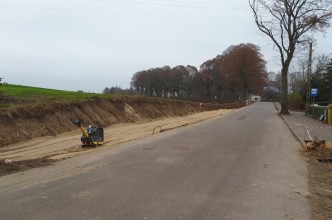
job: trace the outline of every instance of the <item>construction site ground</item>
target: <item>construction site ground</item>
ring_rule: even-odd
[[[186,114],[175,111],[180,108],[176,106],[172,111],[167,108],[156,108],[159,103],[155,105],[143,105],[148,107],[140,112],[142,105],[138,104],[131,102],[129,108],[127,104],[119,103],[112,104],[111,108],[104,101],[105,109],[110,109],[114,112],[118,109],[124,109],[124,111],[119,113],[112,119],[115,123],[105,127],[105,141],[103,145],[95,148],[82,148],[80,140],[81,134],[80,130],[68,124],[66,128],[72,131],[57,133],[44,124],[40,127],[43,131],[47,130],[56,134],[53,134],[41,137],[35,137],[29,140],[22,141],[0,147],[0,176],[6,175],[17,172],[37,167],[50,165],[57,161],[98,150],[114,147],[118,144],[145,137],[172,129],[196,123],[216,117],[236,110],[236,108],[228,110],[223,109],[217,110],[207,109],[199,113],[195,113],[191,106],[193,105],[188,103]],[[332,128],[316,119],[305,116],[304,113],[297,112],[293,112],[289,115],[283,116],[285,122],[298,140],[303,144],[304,148],[298,150],[304,159],[308,161],[308,180],[310,189],[310,193],[307,197],[310,201],[312,208],[312,215],[313,219],[332,219],[332,163],[327,162],[321,163],[317,160],[320,155],[316,151],[312,152],[304,152],[305,148],[304,139],[307,139],[305,127],[307,128],[312,137],[317,136],[320,140],[325,139],[330,142]],[[10,118],[16,119],[17,125],[13,126],[13,130],[18,130],[22,139],[22,134],[29,133],[29,127],[22,128],[22,121],[29,125],[33,124],[37,120],[29,121],[30,115],[25,116],[25,118],[18,118],[14,114],[10,114]],[[78,115],[85,113],[87,108],[74,108],[69,105],[68,116],[71,116],[74,111]],[[175,112],[173,116],[166,116],[165,109],[169,112]],[[332,156],[332,150],[324,152],[325,156]],[[53,113],[58,118],[63,118],[63,114]],[[8,119],[8,123],[3,125],[8,127],[12,122]],[[99,114],[107,114],[100,110],[98,109]],[[52,120],[52,125],[60,120]],[[39,120],[35,127],[39,126],[41,120]],[[79,111],[75,109],[85,109],[85,111]],[[11,130],[7,129],[8,133],[13,133]],[[150,118],[142,117],[147,114]],[[276,107],[280,109],[280,105],[276,104]],[[52,114],[47,114],[48,119]],[[20,135],[11,137],[14,139]],[[170,104],[167,106],[174,106],[174,104]],[[6,140],[3,136],[2,141]],[[66,121],[60,123],[63,125]],[[119,117],[122,113],[123,117]],[[98,121],[97,119],[91,121]]]
[[[31,168],[49,165],[56,161],[61,160],[104,148],[109,148],[121,143],[144,137],[176,128],[196,123],[225,114],[234,110],[222,110],[207,111],[180,117],[173,117],[156,120],[147,120],[134,123],[126,123],[116,124],[105,128],[104,131],[105,141],[102,145],[95,148],[91,147],[81,147],[80,139],[82,135],[79,129],[53,136],[49,136],[34,138],[28,141],[26,141],[0,148],[1,161],[0,164],[0,176],[9,174],[15,172],[26,170]],[[10,163],[5,164],[5,160],[10,161]]]

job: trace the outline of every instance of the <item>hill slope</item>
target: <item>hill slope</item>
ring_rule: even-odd
[[[112,98],[104,95],[73,93],[69,92],[67,96],[57,90],[52,90],[52,95],[46,94],[44,89],[28,87],[16,87],[16,94],[5,89],[5,94],[0,111],[0,147],[42,136],[52,136],[78,128],[68,119],[78,117],[83,119],[86,125],[92,124],[104,127],[117,123],[136,122],[140,122],[162,118],[176,116],[181,116],[203,111],[214,110],[224,108],[235,108],[243,105],[238,103],[232,105],[206,104],[200,105],[199,103],[169,99],[164,99],[140,97],[118,97]],[[33,91],[40,90],[36,93],[28,89],[31,88]]]

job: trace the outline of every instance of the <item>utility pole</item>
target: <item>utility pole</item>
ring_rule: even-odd
[[[307,91],[306,100],[306,105],[310,104],[310,89],[311,85],[310,85],[312,70],[312,42],[309,42],[309,57],[307,73],[307,86],[306,93]]]

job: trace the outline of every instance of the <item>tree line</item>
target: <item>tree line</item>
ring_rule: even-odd
[[[297,64],[293,68],[289,75],[289,83],[290,99],[289,101],[290,107],[297,109],[304,109],[308,92],[308,88],[318,88],[318,96],[314,98],[316,102],[320,104],[325,104],[332,103],[332,60],[329,56],[325,55],[319,55],[313,59],[313,65],[311,74],[309,74],[308,65],[308,60],[302,59],[298,60]],[[314,100],[310,100],[310,104],[311,102]]]
[[[206,61],[200,65],[199,69],[190,65],[180,65],[173,67],[168,66],[153,68],[136,72],[133,76],[131,82],[131,88],[138,94],[149,96],[177,98],[200,100],[233,100],[246,99],[249,94],[260,94],[267,82],[267,77],[266,62],[264,59],[259,47],[253,44],[248,43],[231,46],[221,54],[212,59]]]

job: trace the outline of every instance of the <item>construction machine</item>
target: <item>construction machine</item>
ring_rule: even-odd
[[[70,118],[73,124],[79,127],[82,133],[81,141],[82,143],[82,147],[94,147],[98,146],[102,144],[104,140],[104,129],[101,127],[94,127],[90,125],[86,128],[83,127],[83,120],[79,118]]]

